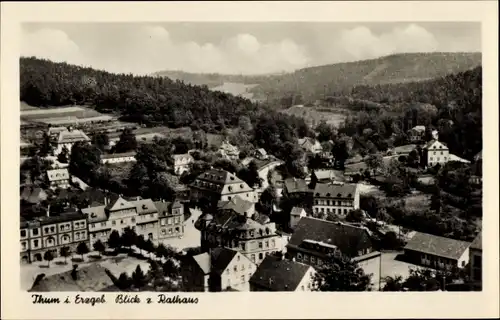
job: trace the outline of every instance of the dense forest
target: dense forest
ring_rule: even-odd
[[[122,74],[114,74],[89,68],[34,58],[20,58],[20,99],[33,106],[60,106],[77,104],[94,106],[98,112],[121,114],[122,119],[151,126],[160,125],[166,125],[171,127],[196,126],[202,127],[206,131],[221,130],[238,124],[240,116],[245,115],[253,119],[266,112],[265,107],[256,105],[245,99],[218,92],[212,92],[207,87],[196,86],[162,77],[155,77],[137,76]]]

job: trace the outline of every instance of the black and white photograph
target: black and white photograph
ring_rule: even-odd
[[[20,127],[19,254],[21,289],[28,292],[152,292],[471,291],[482,291],[483,149],[482,57],[481,22],[188,22],[124,23],[71,22],[59,23],[22,23],[20,39],[19,78]]]

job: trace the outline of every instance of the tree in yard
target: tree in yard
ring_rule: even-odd
[[[78,142],[73,145],[70,156],[69,166],[68,168],[71,174],[73,174],[81,178],[86,177],[87,182],[93,180],[97,171],[101,164],[101,160],[100,151],[94,146]]]
[[[137,148],[137,142],[135,134],[134,134],[130,128],[125,128],[122,132],[119,139],[114,148],[115,148],[115,152],[118,153],[126,152],[134,150]]]
[[[365,160],[366,164],[370,170],[371,172],[375,173],[377,170],[382,168],[383,166],[383,159],[381,155],[377,154],[372,154]]]
[[[263,214],[270,214],[272,211],[272,206],[277,200],[277,191],[276,189],[273,185],[269,185],[262,193],[259,199],[258,205]]]
[[[122,272],[117,280],[116,286],[122,291],[126,291],[129,290],[132,285],[132,281],[125,271],[123,274]]]
[[[362,210],[358,209],[354,210],[352,210],[348,213],[346,217],[346,221],[351,222],[362,222],[363,220],[364,215]]]
[[[68,258],[71,254],[71,250],[70,247],[66,246],[60,248],[60,256],[61,256],[65,258],[65,265],[67,262],[67,256]]]
[[[155,255],[159,258],[167,257],[167,250],[164,244],[163,243],[159,243],[159,244],[155,249]]]
[[[145,242],[145,246],[144,249],[148,252],[150,257],[151,257],[151,253],[152,255],[155,251],[155,246],[151,239],[148,238]]]
[[[141,268],[138,264],[135,270],[132,275],[132,282],[134,286],[136,289],[140,289],[146,285],[147,283],[147,279],[145,274]]]
[[[94,250],[99,252],[99,256],[101,257],[103,252],[104,252],[106,248],[104,244],[100,241],[102,240],[97,240],[93,245]]]
[[[146,241],[143,236],[138,236],[135,244],[136,246],[140,251],[140,252],[142,256],[142,251],[146,249]]]
[[[66,146],[64,146],[61,151],[58,155],[57,157],[57,161],[61,163],[68,163],[69,157],[69,151]]]
[[[338,252],[330,255],[323,265],[317,271],[316,275],[314,276],[315,290],[320,291],[340,291],[344,292],[351,291],[369,291],[371,288],[371,275],[365,274],[362,268],[360,268],[356,262]]]
[[[80,254],[82,256],[82,260],[84,259],[83,255],[89,253],[89,249],[86,243],[84,242],[82,242],[78,244],[77,249],[77,254]]]
[[[113,230],[110,235],[108,241],[108,246],[113,249],[116,250],[122,246],[122,243],[120,235],[118,231],[117,230]]]
[[[361,209],[365,210],[372,218],[377,219],[379,218],[379,208],[380,206],[377,199],[373,196],[372,195],[369,195],[361,197],[360,201],[360,205]]]
[[[52,143],[51,142],[50,137],[46,132],[43,134],[42,143],[40,144],[39,151],[39,156],[41,157],[45,157],[51,154],[53,151]]]
[[[165,276],[170,278],[175,279],[179,276],[180,270],[177,263],[173,258],[169,258],[162,266],[163,272]]]
[[[44,253],[43,259],[48,262],[48,266],[50,267],[50,262],[54,259],[54,255],[53,255],[52,251],[49,250]]]
[[[109,136],[105,133],[97,133],[93,135],[91,140],[93,145],[97,146],[101,151],[104,151],[109,145]]]
[[[439,281],[436,276],[436,272],[429,269],[410,269],[410,274],[408,278],[403,282],[403,287],[410,291],[436,291],[440,289],[440,285]]]
[[[434,187],[434,191],[431,196],[430,205],[430,209],[435,210],[435,211],[438,216],[441,212],[442,204],[442,199],[441,190],[438,184],[437,183]]]
[[[130,251],[132,246],[136,244],[137,242],[138,237],[136,233],[132,228],[128,227],[126,227],[122,235],[121,236],[121,241],[123,245],[124,246],[129,248],[129,252]]]
[[[403,291],[403,280],[402,276],[398,275],[392,277],[389,276],[384,279],[385,284],[383,288],[382,286],[382,291]]]

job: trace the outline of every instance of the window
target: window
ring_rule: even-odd
[[[49,233],[49,228],[45,227],[44,229],[44,233]]]
[[[167,220],[167,224],[172,224],[172,218],[168,218]]]
[[[311,256],[311,263],[315,263],[315,259],[316,260],[314,256]]]
[[[172,228],[169,228],[168,231],[169,234],[172,234]]]
[[[132,216],[131,221],[133,223],[136,221],[134,216],[133,218]]]
[[[440,154],[443,155],[443,152],[441,150]]]
[[[236,272],[238,271],[236,264],[233,269],[235,273]]]
[[[80,223],[79,222],[75,222],[75,228],[79,228],[80,227]],[[61,228],[64,229],[64,225],[62,225]]]
[[[178,234],[180,232],[180,228],[178,227],[176,227],[175,230]]]
[[[436,155],[436,151],[435,152],[434,150],[433,155]]]
[[[91,228],[95,228],[95,224],[94,223],[90,225]]]
[[[243,264],[242,263],[241,268],[242,271],[245,270],[245,265]]]
[[[237,261],[240,261],[240,255],[237,255]]]
[[[246,282],[245,281],[245,275],[242,275],[241,278],[242,283]]]
[[[430,157],[430,161],[433,161],[433,157]]]
[[[301,289],[303,291],[305,291],[305,288],[302,284]]]
[[[92,234],[92,238],[96,238],[96,234]]]
[[[124,224],[124,220],[121,220],[120,223],[123,224]]]
[[[251,261],[255,263],[255,254],[252,254],[251,257]]]
[[[323,262],[322,261],[319,257],[317,260],[317,264],[320,266],[321,266]]]
[[[265,247],[268,248],[269,248],[269,242],[267,239],[265,242]]]
[[[259,249],[262,249],[263,248],[263,244],[261,240],[258,244]]]
[[[55,232],[55,227],[53,226],[50,227],[50,231],[51,233]]]
[[[39,234],[39,230],[37,227],[36,229],[32,229],[34,230],[32,231],[34,236],[38,235]]]
[[[163,226],[167,225],[166,224],[166,220],[165,219],[161,219],[160,221],[160,225]]]
[[[22,250],[26,250],[27,246],[26,242],[22,242]]]
[[[274,248],[276,247],[275,239],[272,239],[271,242],[271,247]]]
[[[162,229],[161,232],[162,235],[166,235],[166,230],[164,229]]]
[[[21,233],[21,237],[25,237],[26,235],[26,230],[21,230],[20,235]]]
[[[106,222],[101,222],[101,227],[105,227],[106,226]],[[114,224],[113,223],[113,225],[114,225]]]
[[[259,260],[262,260],[263,258],[263,254],[261,253],[259,253]]]
[[[150,214],[149,216],[150,218],[154,218],[154,214]]]
[[[297,259],[300,260],[302,259],[302,254],[301,253],[297,253]]]
[[[229,274],[230,272],[229,268],[227,269],[226,270],[226,274]]]
[[[112,222],[113,227],[114,226],[116,225],[116,221],[114,219]]]
[[[246,250],[246,248],[244,247],[246,247],[245,244],[246,243],[241,243],[241,246],[242,250]]]
[[[437,161],[440,161],[440,157],[437,157]]]

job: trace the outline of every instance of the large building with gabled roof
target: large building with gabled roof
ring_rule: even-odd
[[[424,166],[431,167],[435,166],[438,164],[443,165],[449,161],[450,161],[450,155],[448,147],[443,143],[436,139],[432,139],[424,145],[423,149],[423,155],[422,160]]]
[[[63,151],[65,147],[68,151],[69,154],[72,148],[75,143],[79,142],[86,143],[90,142],[90,138],[81,130],[71,128],[73,127],[68,127],[66,130],[60,131],[56,142],[56,147],[54,153],[56,156]]]
[[[324,218],[331,215],[342,217],[346,217],[350,211],[359,209],[359,200],[360,196],[357,184],[331,183],[318,183],[315,187],[313,195],[313,215]]]
[[[204,201],[214,207],[221,201],[225,202],[230,200],[235,196],[239,196],[243,199],[255,203],[258,201],[256,192],[245,182],[232,173],[219,169],[211,169],[199,175],[196,179],[190,186],[190,200],[196,203]]]

